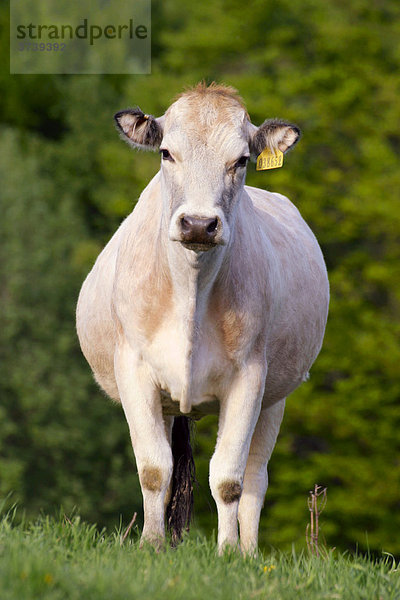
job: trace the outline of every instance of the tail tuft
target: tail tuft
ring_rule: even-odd
[[[195,467],[190,440],[190,427],[189,418],[183,416],[174,418],[172,433],[172,443],[173,465],[171,498],[166,510],[166,516],[167,528],[171,535],[171,542],[174,547],[181,542],[184,530],[189,531],[193,507],[193,484],[195,480]]]

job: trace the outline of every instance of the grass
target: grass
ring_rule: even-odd
[[[157,554],[149,547],[139,551],[137,530],[121,545],[121,533],[108,534],[97,530],[96,526],[83,523],[76,515],[72,520],[43,517],[36,522],[16,525],[9,514],[0,521],[0,600],[131,600],[178,600],[205,599],[209,600],[262,599],[280,600],[331,599],[400,600],[400,570],[389,555],[377,560],[332,553],[323,559],[305,554],[272,554],[255,558],[245,558],[235,553],[227,553],[222,557],[217,556],[214,541],[192,534],[176,549]]]

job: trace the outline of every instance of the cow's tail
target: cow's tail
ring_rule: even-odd
[[[167,528],[171,535],[171,542],[174,547],[182,540],[183,532],[189,530],[193,506],[193,487],[195,479],[195,467],[190,440],[190,420],[188,417],[180,416],[174,418],[172,433],[172,443],[173,465],[171,497],[166,510],[166,516]]]

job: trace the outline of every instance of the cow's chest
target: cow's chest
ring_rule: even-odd
[[[194,325],[171,313],[163,322],[143,350],[143,356],[149,367],[153,378],[162,392],[162,401],[165,414],[179,414],[179,408],[182,398],[187,395],[194,412],[207,413],[216,412],[218,400],[224,392],[232,378],[233,367],[225,354],[216,325],[209,316],[205,316],[202,320]]]

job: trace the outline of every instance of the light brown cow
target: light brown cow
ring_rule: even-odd
[[[284,196],[244,185],[247,160],[267,147],[285,152],[298,141],[299,128],[278,120],[267,120],[259,127],[253,126],[239,97],[231,87],[199,85],[181,95],[158,120],[135,109],[116,113],[116,122],[124,138],[135,147],[161,149],[161,168],[141,195],[137,205],[101,253],[82,287],[77,308],[77,326],[81,347],[100,386],[114,399],[121,401],[130,430],[144,500],[144,526],[142,538],[157,546],[164,541],[165,508],[174,536],[179,538],[188,517],[188,509],[182,506],[182,485],[190,486],[191,458],[187,453],[187,417],[197,418],[213,412],[219,414],[218,438],[210,466],[210,487],[218,509],[218,547],[237,546],[239,520],[241,549],[245,552],[256,551],[260,513],[267,487],[267,464],[274,447],[284,411],[285,397],[303,382],[321,347],[327,316],[329,291],[325,265],[318,243],[296,208]]]

